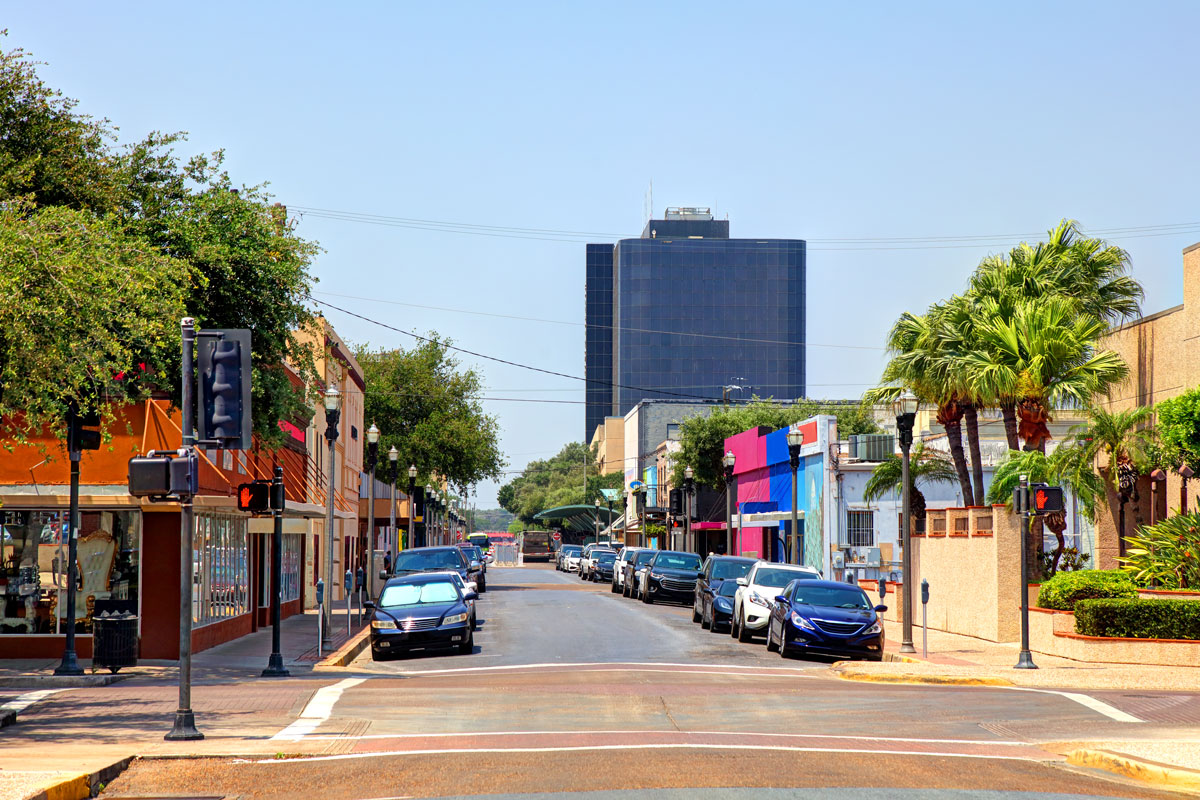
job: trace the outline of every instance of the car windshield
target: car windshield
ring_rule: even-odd
[[[812,579],[816,577],[810,573],[791,569],[775,568],[763,568],[758,571],[752,580],[754,584],[766,587],[781,588],[793,580],[802,579]]]
[[[396,573],[441,570],[456,570],[462,568],[464,564],[464,557],[457,549],[453,550],[448,549],[429,551],[411,551],[399,554],[396,558],[394,569]]]
[[[563,546],[562,550],[565,555],[577,555],[581,553],[582,549],[581,547],[568,545],[567,546]]]
[[[657,551],[642,551],[638,553],[634,563],[637,566],[641,566],[646,564],[653,558]]]
[[[655,561],[655,566],[659,568],[686,570],[699,570],[700,564],[700,560],[698,556],[691,554],[667,553],[660,553],[658,557]]]
[[[596,561],[599,563],[614,563],[616,559],[616,554],[611,552],[602,552],[595,554]]]
[[[404,606],[443,603],[457,601],[459,597],[458,588],[451,582],[447,580],[415,584],[403,584],[386,586],[381,596],[379,606],[389,608]]]
[[[817,606],[851,609],[867,609],[872,607],[865,593],[860,589],[853,587],[809,586],[801,585],[796,588],[795,602]]]
[[[717,593],[720,596],[729,597],[733,597],[739,587],[735,580],[727,580],[722,582]]]
[[[741,577],[745,577],[754,564],[754,561],[716,561],[713,566],[711,578],[715,580],[735,579]]]

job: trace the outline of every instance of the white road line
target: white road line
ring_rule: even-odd
[[[1073,692],[1023,687],[1002,687],[1010,690],[1042,693],[1058,695],[1080,704],[1116,721],[1131,723],[1143,723],[1143,720],[1102,701],[1088,695]]]
[[[360,678],[348,678],[329,686],[323,687],[316,692],[297,719],[286,728],[273,736],[271,740],[299,740],[314,730],[323,722],[328,719],[341,695],[345,690],[362,683],[368,679]]]
[[[520,731],[468,731],[437,733],[340,735],[306,735],[305,740],[352,740],[450,738],[470,736],[526,736],[549,735],[676,735],[699,736],[746,736],[770,738],[821,739],[864,741],[881,741],[903,743],[1020,746],[1032,746],[1025,742],[1010,740],[948,739],[865,736],[828,734],[802,734],[763,732],[712,731],[670,730],[590,730]]]
[[[679,663],[661,662],[547,662],[529,664],[405,671],[393,673],[398,676],[425,675],[436,675],[490,671],[512,670],[514,671],[535,669],[544,671],[549,668],[598,668],[591,671],[629,671],[629,669],[645,669],[653,671],[677,671],[677,668],[686,668],[684,672],[695,672],[699,670],[717,670],[721,674],[728,674],[732,671],[754,670],[763,673],[793,674],[797,676],[816,677],[810,674],[815,668],[774,667],[747,665]]]
[[[405,750],[289,758],[288,763],[362,759],[416,755],[425,756],[446,754],[529,753],[592,751],[686,749],[737,750],[886,755],[962,758],[971,759],[1029,761],[1036,760],[1026,756],[1016,756],[899,750],[888,750],[853,748],[827,748],[794,746],[680,743],[676,744],[634,744],[549,747],[477,748],[461,748],[438,750]],[[279,759],[272,758],[242,762],[257,764],[280,764]],[[1048,752],[1043,760],[1057,760]]]
[[[20,695],[0,706],[0,711],[13,711],[19,713],[23,711],[30,706],[52,695],[65,690],[66,689],[47,689],[28,692]]]

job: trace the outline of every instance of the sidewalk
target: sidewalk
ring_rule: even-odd
[[[87,797],[91,787],[111,778],[104,771],[135,754],[227,753],[254,750],[273,753],[279,746],[269,738],[291,723],[316,690],[339,679],[317,672],[317,613],[313,611],[286,619],[281,623],[281,653],[290,678],[262,678],[271,650],[272,631],[270,627],[193,655],[192,705],[203,742],[164,742],[163,737],[170,729],[178,703],[178,663],[152,660],[121,670],[114,683],[99,683],[110,676],[107,670],[91,674],[89,660],[80,661],[88,677],[98,682],[58,681],[51,675],[59,660],[0,660],[0,706],[36,696],[35,702],[18,712],[16,721],[0,732],[0,799],[37,797],[40,789],[68,782],[56,797]],[[334,652],[349,640],[344,609],[334,611],[332,628]],[[352,613],[352,634],[362,630]]]

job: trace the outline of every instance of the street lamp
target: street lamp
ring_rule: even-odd
[[[734,494],[733,477],[736,459],[733,451],[726,451],[722,461],[725,479],[727,500],[726,527],[726,555],[733,555],[733,542],[732,523]]]
[[[413,537],[414,533],[415,503],[415,481],[417,473],[417,469],[414,464],[410,464],[408,471],[409,482],[408,483],[408,495],[409,499],[408,506],[407,540],[405,544],[406,548],[415,546]],[[392,452],[397,454],[392,457],[394,461],[398,454],[393,446]]]
[[[367,462],[367,467],[370,477],[368,517],[368,531],[370,550],[370,562],[368,578],[370,588],[369,593],[372,598],[376,595],[376,576],[375,564],[376,550],[375,511],[376,483],[376,469],[378,458],[378,445],[380,437],[380,431],[373,422],[367,432],[368,449]]]
[[[324,393],[323,399],[325,410],[326,424],[325,437],[328,443],[329,467],[326,519],[326,569],[325,588],[321,613],[323,622],[322,637],[322,647],[331,647],[332,637],[330,632],[333,585],[333,562],[335,550],[334,543],[334,496],[336,484],[336,442],[338,438],[338,425],[340,418],[341,392],[331,383]]]
[[[398,537],[396,531],[396,490],[398,451],[394,444],[388,450],[390,489],[389,530],[385,549],[389,563],[393,557],[392,553],[394,548],[398,549]]]
[[[910,451],[913,439],[913,429],[916,412],[919,406],[919,399],[910,391],[906,389],[894,402],[893,406],[902,452],[902,500],[901,535],[903,584],[902,589],[902,641],[900,653],[915,653],[912,638],[912,576],[911,537],[910,461]]]
[[[798,520],[798,472],[801,448],[803,444],[803,433],[797,428],[790,428],[786,436],[791,470],[791,526],[792,542],[791,553],[795,563],[803,565],[806,561],[806,555],[803,551],[804,541],[800,535]]]
[[[599,542],[600,530],[600,519],[599,515],[601,506],[601,502],[599,498],[595,498],[594,501],[595,513],[594,517],[595,523],[595,532],[596,536],[595,539],[597,543]]]
[[[694,490],[694,471],[690,466],[686,466],[684,472],[684,512],[685,534],[685,549],[698,552],[699,549],[693,539],[691,527],[692,505],[692,497]]]
[[[422,538],[422,546],[430,545],[435,531],[432,530],[434,521],[434,507],[436,502],[433,496],[433,489],[431,484],[427,483],[424,488],[424,534]]]

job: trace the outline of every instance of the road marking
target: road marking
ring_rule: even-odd
[[[10,711],[20,713],[32,705],[48,697],[67,689],[47,689],[28,692],[20,695],[0,706],[0,711]]]
[[[549,668],[596,668],[591,671],[628,671],[632,669],[641,669],[651,671],[675,671],[679,668],[687,668],[685,672],[717,671],[717,674],[733,674],[736,670],[744,674],[782,674],[791,676],[815,678],[811,673],[817,666],[807,668],[787,667],[774,667],[747,665],[675,663],[665,662],[549,662],[530,664],[403,671],[388,674],[399,676],[422,675],[443,675],[489,671],[512,670],[545,670]],[[713,674],[709,672],[701,672],[698,674]],[[755,670],[755,673],[748,673],[747,670]]]
[[[1011,756],[1003,755],[850,748],[827,748],[773,745],[707,744],[695,743],[667,743],[663,744],[634,744],[547,747],[471,748],[460,748],[436,750],[406,750],[288,758],[288,763],[361,759],[416,755],[507,753],[572,752],[583,751],[652,750],[677,749],[741,750],[824,753],[891,755],[937,757],[996,760],[1031,761],[1036,760],[1026,756]],[[268,764],[280,764],[277,758],[244,761],[239,763]],[[1058,760],[1051,753],[1044,753],[1047,761]]]
[[[330,716],[335,705],[345,690],[365,682],[366,678],[349,678],[317,690],[298,718],[286,728],[273,736],[271,740],[297,740],[309,734]]]
[[[543,731],[467,731],[436,733],[340,735],[306,735],[305,740],[355,740],[449,738],[499,736],[580,735],[676,735],[699,736],[734,736],[776,738],[849,740],[856,741],[881,741],[903,743],[950,744],[1013,746],[1032,746],[1027,742],[1012,740],[945,739],[866,736],[827,734],[804,734],[761,732],[716,731],[670,730],[565,730]]]
[[[1023,687],[997,687],[1017,691],[1023,691],[1058,695],[1073,701],[1112,719],[1116,721],[1131,723],[1143,723],[1143,720],[1100,700],[1085,694],[1064,691]]]

